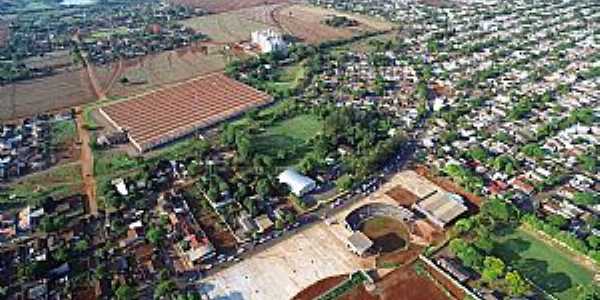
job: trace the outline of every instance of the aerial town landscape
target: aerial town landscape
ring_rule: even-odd
[[[0,299],[22,299],[413,300],[511,299],[600,300],[600,1],[589,0],[0,0]]]

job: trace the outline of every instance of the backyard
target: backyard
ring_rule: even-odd
[[[565,253],[555,247],[550,246],[522,229],[517,229],[503,236],[498,239],[494,253],[506,262],[547,292],[560,299],[575,299],[577,295],[577,288],[581,285],[587,285],[591,283],[593,279],[593,272],[574,261]]]

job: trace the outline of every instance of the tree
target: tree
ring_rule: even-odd
[[[154,292],[154,297],[155,299],[159,299],[172,293],[177,289],[176,285],[174,281],[167,279],[162,279],[158,284],[155,289]]]
[[[455,239],[450,242],[449,246],[452,253],[458,257],[466,266],[474,268],[478,268],[481,264],[483,260],[483,256],[478,252],[476,248],[470,245],[465,241],[461,239]]]
[[[485,282],[491,283],[499,278],[504,272],[505,265],[504,265],[503,261],[498,258],[489,256],[484,258],[483,266],[482,277]]]
[[[263,178],[258,181],[256,185],[256,191],[261,197],[265,198],[269,196],[271,192],[271,185],[268,179]]]
[[[354,181],[352,177],[350,175],[346,174],[336,180],[336,187],[341,191],[346,191],[351,189],[354,183]]]
[[[166,233],[165,229],[161,226],[152,226],[148,231],[146,235],[147,239],[154,245],[156,246],[160,246],[166,234]]]
[[[600,195],[596,193],[590,192],[576,192],[573,199],[573,202],[578,205],[584,205],[582,206],[600,204]]]
[[[564,228],[567,224],[568,223],[567,219],[559,215],[552,215],[547,218],[547,221],[553,226],[560,229],[560,228]]]
[[[525,295],[530,289],[529,285],[520,275],[517,271],[514,271],[506,273],[505,280],[507,284],[508,288],[509,295],[515,297],[519,297]]]
[[[589,285],[584,287],[583,288],[579,295],[578,294],[577,300],[600,300],[600,287],[593,283]]]
[[[123,284],[118,287],[115,293],[117,299],[120,300],[126,300],[135,299],[137,298],[136,291],[134,288],[126,284]]]
[[[75,243],[74,250],[78,252],[82,252],[86,251],[89,247],[87,240],[83,239]]]
[[[511,211],[507,203],[497,198],[494,198],[489,200],[484,203],[481,210],[483,215],[487,216],[493,220],[496,221],[506,222],[509,221],[511,215]]]
[[[465,219],[461,219],[456,222],[454,227],[458,234],[463,234],[468,232],[472,230],[475,225],[475,220],[471,218],[463,218]]]
[[[590,235],[586,240],[588,244],[590,247],[591,248],[595,250],[600,250],[600,236],[594,235]]]

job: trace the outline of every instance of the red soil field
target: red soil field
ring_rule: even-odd
[[[180,5],[188,6],[189,7],[200,8],[212,13],[218,13],[237,10],[245,8],[253,7],[263,5],[283,3],[288,3],[290,0],[241,0],[237,1],[229,0],[170,0],[169,2]]]
[[[79,67],[71,67],[60,70],[57,74],[32,80],[23,81],[5,85],[0,85],[0,120],[15,119],[49,111],[55,111],[67,109],[76,105],[92,102],[97,100],[91,89],[89,79],[85,70]]]
[[[433,176],[427,167],[422,165],[420,165],[415,168],[415,170],[418,174],[425,177],[434,183],[438,185],[448,192],[454,193],[460,195],[465,198],[470,202],[478,207],[481,207],[483,203],[483,199],[475,194],[467,192],[462,188],[453,182],[447,179]]]
[[[251,87],[220,74],[212,74],[141,95],[103,107],[99,111],[116,127],[128,130],[132,142],[138,151],[142,152],[192,133],[197,130],[213,125],[218,122],[241,113],[250,108],[266,104],[272,100],[270,96]]]
[[[338,298],[341,300],[447,300],[449,299],[443,291],[432,281],[424,275],[420,276],[413,270],[412,264],[398,269],[376,281],[374,291],[368,292],[363,285],[361,285]],[[293,300],[303,300],[314,299],[326,292],[342,281],[347,278],[347,274],[324,279],[307,288],[294,297]]]

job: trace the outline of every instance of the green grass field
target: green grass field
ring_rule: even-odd
[[[305,69],[302,63],[284,67],[280,72],[276,80],[268,83],[270,87],[276,91],[293,90],[298,86],[305,75]]]
[[[36,204],[48,197],[59,199],[76,194],[81,192],[82,187],[81,166],[77,163],[68,164],[57,166],[45,171],[24,177],[23,179],[11,184],[5,192],[0,195],[0,203],[8,205],[23,203]],[[15,199],[9,199],[9,195],[16,195]]]
[[[256,150],[260,153],[272,156],[276,156],[279,150],[294,151],[295,155],[285,162],[286,165],[292,165],[298,162],[309,149],[306,143],[309,139],[315,136],[322,128],[323,124],[316,116],[308,114],[303,114],[287,120],[279,122],[272,126],[267,128],[265,132],[257,136],[255,143]]]
[[[75,141],[77,138],[77,131],[76,126],[74,121],[70,120],[60,121],[52,124],[51,129],[51,143],[53,147],[62,146],[66,145],[71,142]]]
[[[593,272],[572,260],[567,253],[549,245],[521,229],[518,229],[513,232],[500,238],[494,251],[496,255],[504,260],[508,265],[512,266],[547,292],[560,299],[570,300],[577,298],[577,286],[590,284],[593,279]]]

